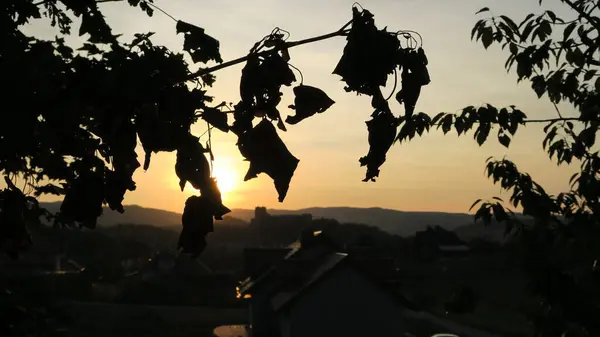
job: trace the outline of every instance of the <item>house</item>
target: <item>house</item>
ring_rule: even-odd
[[[459,258],[464,258],[469,256],[470,249],[467,245],[463,244],[455,244],[451,245],[438,245],[438,251],[442,259]]]
[[[268,214],[266,207],[256,207],[254,216],[249,225],[257,235],[258,244],[264,247],[274,247],[283,242],[287,243],[291,243],[295,241],[304,229],[310,226],[312,222],[312,214],[296,214],[274,215]]]
[[[244,263],[243,261],[244,269],[243,274],[248,277],[255,278],[266,272],[269,268],[285,257],[293,249],[288,247],[281,248],[244,248],[243,255]]]
[[[258,278],[245,280],[239,287],[239,295],[249,299],[251,335],[255,337],[261,337],[378,336],[404,336],[405,326],[403,318],[405,310],[416,310],[415,306],[366,269],[348,254],[343,253],[323,233],[304,233],[299,247],[294,249],[282,260]]]

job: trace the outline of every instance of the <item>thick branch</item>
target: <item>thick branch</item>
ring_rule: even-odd
[[[203,75],[205,75],[221,69],[229,67],[246,61],[252,56],[264,56],[278,51],[284,49],[288,49],[294,47],[327,39],[339,36],[343,36],[349,32],[349,30],[343,29],[327,34],[298,41],[286,42],[284,44],[262,52],[244,56],[236,59],[225,62],[215,66],[199,70],[189,76],[186,80],[192,80]]]

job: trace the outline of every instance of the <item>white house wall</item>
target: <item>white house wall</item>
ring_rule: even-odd
[[[344,265],[336,268],[311,288],[304,292],[290,308],[289,327],[290,337],[321,337],[342,336],[346,337],[393,336],[401,337],[404,333],[403,308],[391,295],[372,283],[372,281],[348,266]]]

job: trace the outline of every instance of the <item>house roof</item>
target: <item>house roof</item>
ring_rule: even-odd
[[[322,259],[322,264],[306,277],[304,282],[291,289],[287,289],[279,292],[273,296],[271,303],[275,311],[280,311],[293,304],[304,292],[324,279],[334,271],[338,267],[344,265],[348,265],[356,271],[367,277],[371,281],[374,286],[378,287],[394,299],[401,305],[409,309],[416,311],[420,310],[416,305],[407,299],[398,292],[390,288],[385,286],[383,280],[379,279],[368,270],[367,270],[354,259],[346,254],[340,253],[333,253]]]
[[[311,274],[307,275],[304,281],[295,287],[291,287],[287,289],[284,289],[273,296],[271,303],[276,311],[280,309],[306,289],[319,280],[327,273],[340,264],[343,260],[347,258],[347,254],[339,253],[333,253],[324,258],[322,262]]]
[[[297,277],[300,275],[306,275],[311,274],[314,269],[318,267],[320,259],[318,258],[332,252],[339,251],[339,249],[332,240],[320,232],[313,233],[315,240],[312,242],[305,242],[304,245],[300,244],[295,244],[289,245],[291,249],[279,263],[276,263],[261,275],[255,278],[249,277],[242,281],[239,287],[239,294],[244,295],[256,291],[270,280],[274,279],[280,281],[289,280],[292,276]]]
[[[404,306],[416,310],[416,306],[399,294],[383,284],[386,280],[382,280],[374,274],[372,268],[367,268],[347,254],[340,253],[338,248],[325,236],[317,234],[318,240],[302,247],[295,248],[281,261],[259,277],[255,279],[248,278],[239,285],[239,294],[244,295],[256,292],[268,286],[271,302],[275,310],[280,310],[294,302],[303,292],[325,278],[333,270],[340,265],[349,263],[351,267],[369,278],[375,285],[380,287],[400,302]]]

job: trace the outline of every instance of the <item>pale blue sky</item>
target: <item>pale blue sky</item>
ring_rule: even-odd
[[[230,176],[235,179],[225,196],[227,206],[250,208],[258,205],[291,209],[315,206],[373,206],[406,210],[430,210],[466,212],[473,200],[498,195],[499,190],[483,174],[485,159],[491,155],[512,159],[553,193],[566,189],[569,176],[574,168],[557,168],[540,149],[544,135],[540,126],[530,126],[520,132],[507,151],[494,140],[480,148],[470,135],[458,138],[455,132],[445,136],[439,131],[392,148],[377,183],[362,183],[365,169],[358,166],[358,159],[369,151],[365,123],[371,112],[369,99],[346,93],[338,76],[330,74],[341,55],[345,40],[337,38],[291,49],[291,63],[302,70],[306,84],[321,87],[337,102],[330,110],[289,128],[288,132],[281,135],[291,152],[301,161],[285,202],[281,205],[270,180],[266,175],[242,184],[247,165],[238,153],[233,135],[216,133],[213,138],[217,176],[225,180]],[[538,100],[527,84],[517,85],[515,75],[506,73],[503,67],[506,53],[495,47],[487,51],[478,43],[470,41],[470,31],[478,17],[473,14],[481,7],[488,6],[497,14],[506,14],[518,21],[531,11],[540,11],[537,0],[452,0],[371,0],[360,3],[372,12],[379,27],[389,26],[389,30],[409,29],[418,31],[423,36],[432,82],[424,88],[416,109],[433,115],[441,111],[455,111],[465,106],[489,103],[498,106],[515,104],[532,118],[550,118],[557,114],[547,100]],[[156,0],[156,4],[175,17],[205,28],[207,33],[220,40],[223,59],[228,60],[244,55],[255,43],[277,26],[290,32],[293,41],[334,31],[351,19],[351,1],[334,0],[270,1],[221,0],[217,1]],[[126,195],[126,203],[180,211],[186,198],[195,191],[179,192],[174,171],[174,154],[162,154],[153,159],[150,171],[137,171],[138,190]],[[123,3],[108,3],[101,5],[114,31],[129,36],[136,32],[156,31],[153,41],[181,51],[182,37],[175,34],[175,22],[158,12],[151,18]],[[242,64],[216,72],[217,82],[209,92],[218,101],[239,101],[239,77]],[[50,38],[56,33],[37,23],[25,28],[29,32]],[[286,107],[294,98],[288,89],[280,110],[285,114],[291,113]],[[559,13],[566,11],[558,0],[547,1],[547,6]],[[193,129],[198,135],[205,131],[205,124],[200,124]],[[392,110],[403,113],[403,107],[393,102]]]

